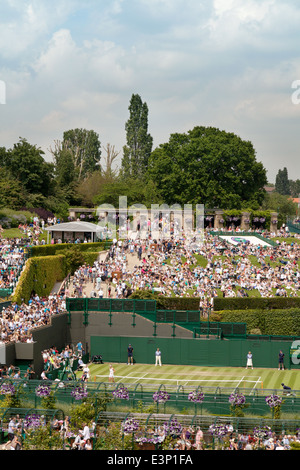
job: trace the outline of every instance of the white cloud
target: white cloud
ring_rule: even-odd
[[[0,80],[5,80],[7,91],[7,104],[0,107],[0,145],[10,146],[22,135],[47,150],[53,140],[61,138],[65,129],[85,126],[98,132],[102,143],[110,142],[120,151],[125,139],[125,125],[131,93],[138,93],[149,106],[149,128],[156,146],[168,140],[170,133],[187,131],[196,125],[211,125],[237,133],[258,145],[262,160],[268,162],[287,135],[294,135],[294,122],[299,119],[300,107],[291,104],[291,82],[300,78],[299,53],[298,49],[299,39],[300,8],[295,1],[255,0],[216,0],[212,2],[192,0],[90,0],[83,2],[77,0],[23,0],[2,0],[0,8]],[[290,161],[297,156],[297,138],[290,144]]]

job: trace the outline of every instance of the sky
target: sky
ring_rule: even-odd
[[[108,142],[119,152],[119,162],[126,142],[125,124],[129,117],[128,108],[132,94],[138,94],[149,108],[148,129],[153,138],[153,149],[169,140],[171,134],[187,132],[197,126],[210,126],[234,133],[253,144],[258,162],[262,162],[267,171],[268,181],[274,184],[278,170],[287,167],[289,179],[300,179],[299,145],[300,141],[300,2],[296,0],[10,0],[0,0],[0,147],[11,148],[23,137],[44,151],[46,160],[51,162],[51,150],[57,141],[62,141],[64,131],[76,128],[91,129],[98,133],[103,155]]]

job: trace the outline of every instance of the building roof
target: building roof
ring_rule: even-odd
[[[102,226],[88,222],[74,221],[75,222],[62,223],[50,226],[44,229],[50,232],[56,231],[67,232],[90,232],[94,233],[103,231],[105,229]]]
[[[275,191],[275,187],[273,186],[271,186],[265,185],[264,188],[267,193],[273,192]]]

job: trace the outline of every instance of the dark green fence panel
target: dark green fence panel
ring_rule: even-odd
[[[214,340],[207,338],[198,339],[149,337],[139,337],[91,336],[91,356],[101,354],[105,362],[111,361],[127,363],[127,349],[129,342],[134,347],[134,358],[137,363],[146,364],[154,364],[155,360],[155,351],[159,347],[162,352],[162,364],[170,364],[231,367],[246,367],[247,352],[251,351],[253,355],[253,363],[255,368],[259,367],[278,368],[278,356],[279,350],[283,351],[286,358],[289,358],[291,342],[282,341],[266,342],[260,342],[242,339],[237,339],[232,341]]]
[[[196,337],[202,335],[215,335],[219,336],[226,337],[246,338],[247,331],[247,327],[246,323],[216,322],[200,322],[198,326],[194,328],[194,336]]]
[[[86,300],[87,310],[90,311],[98,311],[100,308],[100,300],[102,299],[94,298],[89,298],[87,299]]]
[[[68,298],[66,304],[68,311],[84,311],[119,312],[146,313],[148,312],[151,313],[156,311],[156,301],[150,300],[119,299],[114,299],[82,298]]]
[[[103,311],[110,312],[111,310],[111,299],[98,299],[98,307],[97,311]]]
[[[12,294],[13,290],[12,288],[1,288],[0,291],[0,298],[7,298]]]

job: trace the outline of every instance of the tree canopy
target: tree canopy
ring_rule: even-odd
[[[89,130],[76,128],[64,132],[63,136],[62,149],[65,158],[69,155],[71,155],[73,163],[76,176],[79,181],[97,169],[100,169],[101,145],[98,134],[94,130]]]
[[[291,191],[290,190],[290,183],[288,177],[288,172],[286,167],[284,167],[283,170],[279,169],[277,175],[276,174],[275,188],[276,192],[282,195],[290,195]]]
[[[256,154],[251,142],[243,140],[234,134],[211,127],[198,126],[186,133],[181,134],[177,133],[170,136],[169,142],[162,144],[152,152],[149,160],[148,175],[151,180],[155,182],[160,195],[166,204],[203,204],[208,207],[231,208],[239,208],[263,201],[264,195],[264,186],[267,182],[266,171],[262,164],[256,160]]]
[[[126,177],[140,177],[144,175],[148,166],[148,161],[152,150],[153,140],[151,136],[148,132],[148,107],[146,103],[143,103],[141,97],[137,94],[133,94],[130,101],[129,110],[130,115],[128,120],[125,125],[126,135],[126,140],[127,144],[123,147],[122,174]]]
[[[3,155],[4,161],[3,160],[4,166],[14,178],[20,181],[27,192],[35,194],[35,193],[39,193],[46,197],[48,196],[51,190],[51,184],[53,176],[54,167],[52,163],[46,162],[43,157],[44,153],[42,150],[31,144],[24,138],[20,138],[19,142],[15,144],[12,149],[7,150],[6,155]]]

